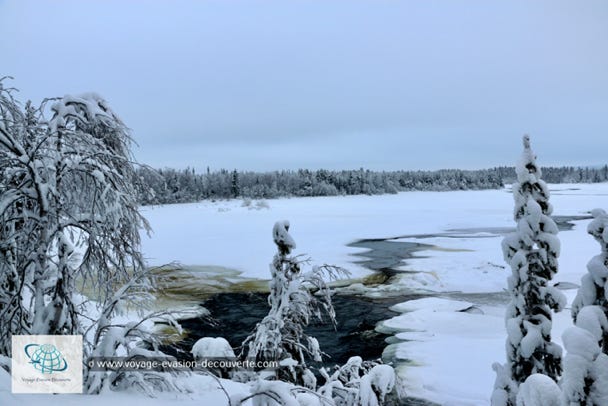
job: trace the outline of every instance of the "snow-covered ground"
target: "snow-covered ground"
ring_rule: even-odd
[[[0,405],[5,406],[43,405],[48,406],[130,406],[141,403],[150,406],[181,405],[179,406],[224,405],[228,404],[227,398],[214,379],[208,376],[198,375],[192,375],[181,380],[182,385],[185,393],[158,393],[154,399],[135,391],[117,392],[107,391],[98,396],[93,395],[67,394],[48,395],[42,394],[11,394],[11,386],[10,375],[0,368]],[[249,394],[249,389],[247,385],[226,380],[222,380],[222,384],[226,390],[232,394],[238,393]]]
[[[406,341],[390,347],[387,353],[399,359],[410,360],[399,367],[399,373],[410,395],[428,399],[443,405],[488,405],[495,376],[490,366],[494,361],[505,362],[505,347],[504,306],[493,304],[492,295],[470,295],[472,302],[462,302],[440,298],[419,299],[396,306],[395,310],[404,313],[383,323],[383,327],[397,332],[396,337]],[[422,288],[440,292],[459,291],[469,293],[496,292],[506,288],[506,279],[510,271],[502,259],[501,235],[483,231],[460,237],[434,237],[423,241],[443,248],[416,253],[422,257],[410,260],[403,270],[416,270],[424,272],[411,277],[407,274],[401,278],[401,283],[414,288]],[[578,284],[589,260],[600,251],[599,246],[586,231],[589,220],[576,221],[574,229],[558,233],[561,243],[560,269],[554,281]],[[594,185],[551,185],[554,215],[581,215],[596,207],[608,207],[608,184]],[[508,207],[507,220],[498,223],[489,212],[481,211],[470,219],[475,225],[461,228],[488,228],[513,226],[509,211],[512,199],[494,195],[502,201],[483,201],[471,202],[475,206]],[[554,316],[553,337],[557,343],[562,344],[561,336],[564,330],[571,326],[570,305],[576,294],[576,289],[564,290],[568,300],[568,308]],[[482,312],[460,312],[473,304]]]
[[[296,252],[306,253],[317,263],[329,263],[346,267],[357,277],[370,272],[361,266],[354,264],[351,254],[360,250],[345,245],[360,238],[383,238],[425,233],[435,233],[450,229],[477,227],[481,225],[512,226],[511,215],[512,208],[511,199],[505,190],[485,191],[429,192],[410,192],[393,195],[298,198],[287,198],[267,201],[269,207],[259,209],[244,207],[239,200],[147,207],[142,210],[154,230],[152,238],[144,238],[143,245],[145,254],[151,264],[159,265],[174,261],[187,265],[216,265],[241,271],[243,276],[269,278],[268,264],[272,258],[275,248],[270,235],[275,221],[286,219],[291,223],[290,233],[297,243]]]
[[[402,314],[385,322],[382,328],[389,329],[405,341],[391,346],[386,353],[410,362],[400,364],[399,371],[409,396],[421,397],[448,405],[488,405],[494,379],[491,364],[496,361],[504,362],[504,306],[491,299],[494,295],[478,295],[503,291],[510,271],[503,261],[500,245],[503,229],[514,227],[512,215],[513,201],[508,189],[484,191],[428,192],[409,192],[396,195],[304,198],[269,200],[267,208],[257,209],[243,206],[241,201],[223,201],[144,208],[143,212],[155,230],[150,238],[144,236],[143,249],[151,264],[156,265],[177,261],[199,271],[201,282],[208,276],[205,270],[226,268],[235,271],[230,278],[269,278],[268,265],[275,251],[270,232],[275,221],[286,219],[291,223],[290,233],[298,244],[295,252],[309,255],[315,263],[326,263],[343,266],[357,277],[366,275],[369,271],[353,262],[361,259],[351,255],[362,250],[345,246],[356,239],[393,237],[403,241],[420,242],[434,246],[431,250],[418,252],[402,269],[412,271],[393,279],[393,286],[379,288],[394,291],[422,290],[439,296],[405,303],[395,307]],[[577,221],[574,229],[558,233],[562,246],[559,272],[555,281],[579,282],[588,260],[599,252],[599,246],[586,232],[587,220]],[[608,184],[588,185],[550,185],[555,215],[582,215],[596,207],[608,208]],[[85,404],[79,396],[11,396],[9,383],[0,371],[0,404],[9,404],[17,399],[23,404],[43,402],[47,404]],[[174,400],[176,405],[204,400],[218,401],[223,395],[203,378],[197,378],[195,393]],[[555,316],[553,337],[561,343],[561,332],[571,324],[569,309]],[[119,394],[102,396],[104,404],[131,396]],[[464,292],[457,302],[444,292]],[[474,303],[480,311],[458,312]],[[566,290],[570,303],[577,290]]]

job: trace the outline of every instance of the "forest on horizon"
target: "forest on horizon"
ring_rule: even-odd
[[[157,170],[144,166],[137,170],[141,183],[139,202],[144,205],[187,203],[208,199],[227,199],[231,198],[260,199],[286,197],[393,194],[404,191],[440,191],[497,189],[516,180],[515,168],[502,166],[489,169],[471,170],[446,169],[430,171],[372,171],[361,168],[357,170],[311,170],[307,169],[261,172],[229,170],[225,169],[212,171],[208,168],[204,173],[197,173],[193,168],[179,169],[166,168]],[[579,167],[567,166],[542,168],[543,177],[547,183],[596,183],[608,181],[608,164],[600,167]]]

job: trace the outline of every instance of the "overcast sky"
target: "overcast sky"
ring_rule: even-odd
[[[87,0],[60,1],[0,0],[0,76],[11,74],[23,100],[94,91],[104,96],[131,129],[139,146],[134,150],[138,160],[156,167],[231,168],[265,170],[302,167],[393,169],[481,168],[514,163],[521,148],[521,134],[529,132],[541,164],[594,165],[608,163],[608,1],[513,0],[393,1],[376,0],[260,1],[247,0],[185,1]]]

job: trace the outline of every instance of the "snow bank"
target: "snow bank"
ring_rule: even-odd
[[[235,358],[235,353],[227,340],[222,337],[203,337],[194,344],[191,351],[195,359],[216,358]]]
[[[484,314],[462,312],[473,303],[439,298],[427,298],[410,301],[391,308],[404,313],[382,323],[382,328],[398,332],[395,337],[404,341],[387,347],[384,356],[400,360],[397,371],[406,393],[411,396],[426,398],[441,404],[468,405],[474,406],[488,404],[494,378],[490,368],[493,359],[504,351],[504,309],[484,306],[480,307]]]
[[[561,392],[557,384],[550,378],[542,374],[531,374],[520,387],[517,398],[517,406],[561,406]]]

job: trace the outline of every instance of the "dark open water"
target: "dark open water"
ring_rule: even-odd
[[[323,352],[327,354],[322,364],[328,366],[343,364],[352,356],[359,355],[365,360],[374,360],[380,358],[390,336],[376,331],[375,327],[380,322],[398,314],[388,308],[402,302],[421,297],[417,294],[406,294],[396,297],[373,299],[357,295],[335,294],[332,298],[337,322],[335,327],[329,322],[324,323],[314,322],[306,329],[307,333],[317,339]],[[237,353],[242,342],[253,330],[256,324],[263,319],[269,309],[266,293],[223,292],[212,296],[201,304],[210,312],[212,319],[198,317],[179,321],[188,334],[183,340],[162,350],[181,359],[191,359],[190,350],[197,340],[206,336],[216,337],[221,336],[228,340]],[[357,254],[361,259],[362,264],[372,270],[384,273],[388,278],[399,272],[396,268],[415,251],[427,248],[428,245],[395,241],[378,240],[359,240],[348,246],[368,249],[368,251]],[[401,405],[420,406],[432,406],[433,404],[422,399],[406,398]]]

